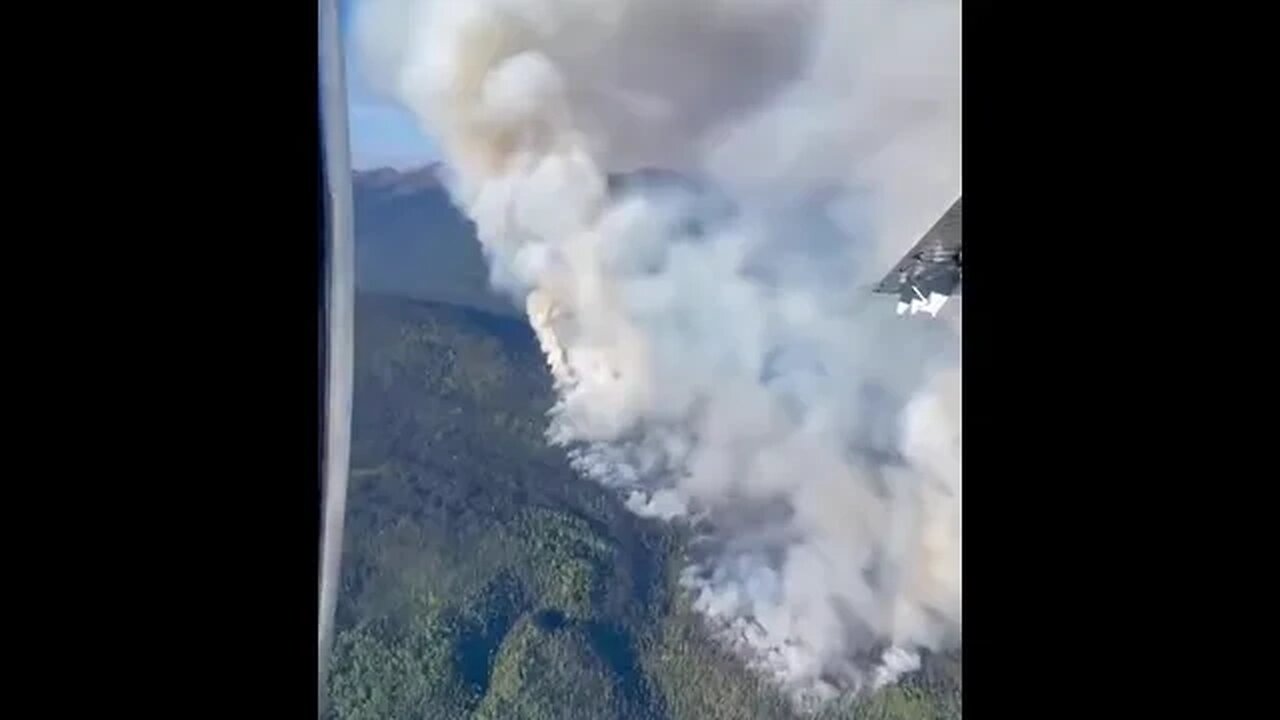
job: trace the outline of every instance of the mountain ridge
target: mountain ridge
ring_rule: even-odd
[[[456,305],[519,318],[524,314],[514,301],[491,288],[489,272],[473,223],[454,205],[442,181],[442,166],[438,163],[407,171],[387,168],[354,172],[352,178],[355,219],[357,287],[366,292]]]

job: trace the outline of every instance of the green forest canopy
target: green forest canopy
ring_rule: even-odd
[[[547,446],[542,436],[553,395],[534,337],[521,320],[438,304],[362,294],[357,301],[356,371],[353,458],[342,581],[329,687],[328,717],[347,720],[404,718],[736,720],[791,717],[786,700],[709,637],[675,583],[683,541],[679,528],[637,518],[603,488],[575,476],[561,450]],[[931,656],[922,672],[862,700],[826,708],[819,718],[960,718],[960,665],[958,657]]]

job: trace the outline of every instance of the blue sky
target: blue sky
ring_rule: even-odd
[[[353,167],[358,169],[385,167],[407,168],[420,166],[439,159],[438,152],[431,140],[421,131],[415,118],[397,105],[374,94],[356,67],[354,49],[349,41],[351,8],[357,0],[341,0],[342,21],[344,38],[348,40],[346,47],[349,123]]]

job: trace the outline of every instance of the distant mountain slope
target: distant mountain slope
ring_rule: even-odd
[[[487,268],[472,223],[452,203],[438,176],[438,167],[431,166],[413,171],[399,171],[390,169],[356,172],[353,177],[358,288],[367,292],[449,303],[505,315],[523,315],[513,302],[489,289]]]
[[[441,181],[439,165],[408,171],[385,169],[356,172],[353,177],[358,288],[366,292],[423,300],[443,302],[503,315],[523,317],[523,308],[490,288],[488,269],[477,238],[474,224],[453,204]],[[732,209],[725,199],[715,195],[705,183],[667,171],[648,169],[609,177],[609,191],[618,197],[637,190],[679,199],[690,207],[686,227],[672,227],[672,232],[699,232],[703,225],[728,215]]]

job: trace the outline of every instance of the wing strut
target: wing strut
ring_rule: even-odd
[[[319,0],[319,37],[320,101],[322,196],[324,203],[324,255],[322,284],[324,300],[321,390],[322,404],[322,512],[319,595],[318,686],[320,710],[323,714],[329,651],[331,647],[340,568],[349,467],[352,399],[353,357],[354,273],[353,210],[344,65],[337,0]]]

